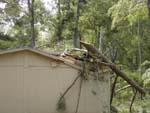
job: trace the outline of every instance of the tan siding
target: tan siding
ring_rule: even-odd
[[[65,67],[69,68],[69,66],[65,65],[62,63],[58,61],[54,61],[54,60],[47,57],[43,58],[43,57],[44,56],[40,55],[30,52],[26,52],[26,55],[28,58],[27,57],[28,61],[27,59],[28,66],[32,67],[36,66],[34,67],[45,66],[55,67],[53,68],[58,67]]]
[[[56,109],[56,105],[60,96],[72,82],[78,74],[78,70],[70,67],[60,62],[57,62],[53,60],[34,53],[27,51],[19,52],[0,56],[0,93],[0,113],[57,113]],[[102,81],[92,80],[88,81],[84,80],[83,83],[79,111],[78,113],[103,113],[105,110],[105,113],[109,113],[110,87],[109,76],[104,74],[106,81]],[[77,102],[78,93],[79,89],[79,79],[77,82],[65,97],[66,101],[66,106],[67,108],[65,113],[74,113]],[[96,91],[96,95],[93,94],[92,91]]]
[[[0,67],[0,113],[22,113],[23,107],[23,97],[22,80],[22,68],[20,67]]]
[[[0,66],[15,66],[13,65],[19,66],[23,66],[24,64],[23,60],[24,58],[24,52],[19,52],[17,53],[9,54],[5,54],[0,56]]]

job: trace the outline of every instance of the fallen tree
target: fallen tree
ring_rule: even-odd
[[[82,45],[87,49],[90,56],[99,60],[102,60],[100,61],[107,63],[105,64],[110,64],[108,66],[115,74],[116,72],[116,75],[120,76],[122,78],[129,84],[138,91],[142,94],[145,94],[146,93],[144,89],[133,80],[131,79],[122,71],[113,63],[102,54],[97,48],[92,45],[91,44],[80,41],[81,45]]]

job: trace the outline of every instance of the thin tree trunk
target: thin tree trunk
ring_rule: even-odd
[[[130,106],[130,113],[132,113],[132,106],[136,97],[137,91],[137,89],[135,93],[133,96]]]
[[[77,5],[76,16],[75,20],[76,18],[75,23],[74,34],[73,43],[75,48],[78,48],[79,46],[79,38],[78,25],[80,12],[80,0],[77,0]]]
[[[111,92],[110,105],[112,104],[113,98],[115,92],[116,82],[117,84],[118,75],[116,75],[113,85],[111,91]]]
[[[61,16],[59,15],[61,14],[60,7],[60,0],[57,1],[58,12],[58,16]],[[59,18],[61,17],[59,17],[57,17]]]
[[[141,43],[140,30],[140,19],[138,19],[138,53],[139,59],[138,57],[139,63],[139,71],[141,75]]]
[[[77,104],[76,108],[75,113],[78,113],[78,111],[80,100],[82,87],[83,78],[81,76],[80,79],[81,77],[80,82],[80,86],[78,95]]]
[[[61,18],[61,11],[60,4],[60,0],[57,1],[57,6],[58,10],[57,15],[58,22],[57,27],[57,37],[58,41],[62,40],[62,32],[63,26]]]
[[[30,19],[31,33],[31,47],[34,48],[35,46],[35,34],[34,21],[34,0],[30,0],[32,1],[28,0],[28,6],[30,17],[31,15]]]
[[[110,55],[112,63],[115,63],[116,57],[117,59],[117,54],[118,50],[117,49],[114,45],[114,43],[110,49]]]
[[[102,45],[103,33],[103,26],[100,26],[100,31],[99,44],[99,51],[102,52]]]
[[[147,5],[148,11],[148,15],[150,18],[150,0],[147,0]]]
[[[32,4],[30,5],[32,5],[31,10],[31,18],[32,16],[31,23],[31,28],[32,42],[32,47],[36,46],[35,45],[35,34],[34,21],[34,0],[32,0]]]
[[[95,31],[96,36],[95,45],[98,49],[99,48],[99,44],[100,36],[100,28],[101,26],[99,24],[98,29],[96,26]]]
[[[65,91],[60,98],[59,101],[60,102],[64,97],[70,89],[71,89],[78,79],[79,77],[80,79],[81,75],[78,75],[71,84]],[[80,72],[80,74],[81,74],[81,73]]]

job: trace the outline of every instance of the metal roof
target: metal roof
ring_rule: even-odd
[[[62,62],[63,63],[67,65],[76,69],[82,70],[80,69],[83,69],[79,66],[70,61],[69,60],[64,58],[59,55],[59,53],[51,52],[47,52],[32,48],[18,48],[16,49],[12,49],[4,50],[0,51],[0,57],[2,55],[14,53],[24,51],[28,51],[41,55],[45,57],[47,57],[56,61]]]

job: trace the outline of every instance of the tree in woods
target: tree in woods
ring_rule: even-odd
[[[0,9],[0,28],[4,28],[2,29],[0,29],[0,48],[3,49],[9,48],[13,47],[15,40],[15,38],[11,35],[7,34],[7,31],[10,29],[8,28],[13,26],[13,22],[17,21],[19,16],[20,10],[20,8],[18,4],[19,4],[18,1],[9,1],[11,0],[5,1],[7,0],[3,0],[1,1],[0,2],[2,7]]]
[[[77,47],[75,48],[79,47],[79,35],[78,26],[80,13],[80,0],[77,0],[76,12],[75,16],[76,14],[75,18],[75,22],[74,33],[73,41],[74,47]]]
[[[50,22],[51,20],[51,16],[50,16],[48,11],[46,11],[44,4],[44,3],[39,0],[37,0],[33,1],[34,3],[34,5],[33,6],[32,1],[20,0],[21,1],[7,2],[2,2],[6,5],[5,6],[2,10],[2,14],[1,15],[2,21],[0,22],[4,23],[0,25],[4,26],[5,32],[2,30],[1,32],[5,34],[10,37],[14,38],[14,41],[10,44],[8,44],[8,48],[17,47],[32,47],[32,45],[35,45],[35,40],[38,48],[41,44],[41,39],[40,37],[42,32],[45,32],[45,30],[52,26]],[[30,11],[28,6],[30,3]],[[44,43],[47,47],[48,40],[46,44]],[[34,7],[32,10],[32,6]],[[35,38],[30,38],[33,37]],[[43,43],[42,46],[43,48]],[[33,21],[34,19],[34,23]],[[49,32],[48,34],[50,34]]]
[[[70,40],[72,36],[72,25],[70,25],[74,22],[72,22],[74,17],[74,13],[73,11],[74,11],[72,7],[71,7],[73,3],[72,4],[72,0],[67,1],[65,0],[57,0],[56,11],[57,11],[56,16],[56,17],[54,16],[52,21],[54,25],[54,34],[51,40],[52,43],[51,43],[53,47],[53,42],[55,43],[64,42],[66,40]]]
[[[28,0],[28,7],[30,18],[31,34],[31,47],[34,47],[35,45],[35,33],[34,20],[34,15],[35,17],[34,12],[34,0]]]
[[[146,1],[142,1],[140,2],[132,0],[131,1],[127,1],[123,0],[123,1],[120,0],[119,2],[109,9],[109,14],[111,14],[112,20],[112,30],[116,30],[118,32],[114,34],[120,34],[119,40],[117,40],[117,44],[121,47],[118,48],[118,50],[120,54],[120,49],[124,50],[124,52],[128,52],[127,55],[130,54],[139,54],[137,58],[133,57],[134,55],[129,56],[123,58],[127,58],[128,57],[127,61],[129,62],[127,63],[132,65],[133,64],[136,64],[135,67],[139,67],[139,61],[141,62],[143,61],[140,61],[142,55],[141,49],[140,45],[144,43],[140,42],[139,44],[139,41],[143,41],[141,40],[138,41],[139,37],[143,37],[144,33],[143,30],[147,30],[142,28],[144,25],[145,24],[147,24],[148,11],[147,10]],[[122,44],[123,44],[122,42],[128,40],[128,46],[127,44],[123,46]],[[134,47],[134,49],[130,49],[133,47]],[[140,27],[139,24],[139,20],[140,22]],[[131,64],[131,62],[134,62],[132,64]],[[129,46],[131,45],[132,47]],[[144,38],[146,38],[145,36]],[[146,41],[145,43],[147,43]],[[146,26],[148,25],[145,25]],[[129,36],[129,39],[128,38]],[[138,60],[135,60],[136,59]]]
[[[57,12],[57,23],[56,36],[57,37],[56,41],[61,41],[63,39],[62,34],[64,23],[61,16],[61,1],[59,0],[57,0],[57,9],[58,7]]]
[[[147,5],[148,11],[148,15],[150,18],[150,0],[147,0]]]

